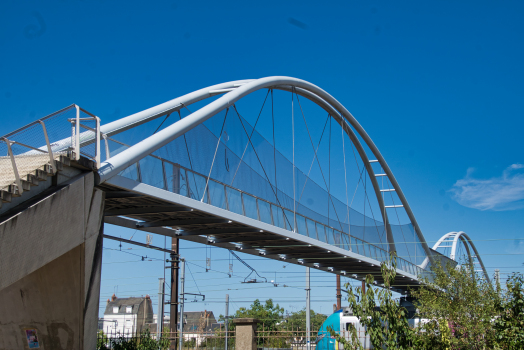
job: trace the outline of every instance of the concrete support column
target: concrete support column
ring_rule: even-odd
[[[261,323],[258,319],[252,318],[239,318],[237,319],[233,319],[233,321],[236,326],[235,336],[236,342],[235,346],[237,349],[248,350],[257,350],[256,333],[257,323]]]
[[[0,350],[12,350],[36,348],[43,350],[93,350],[96,346],[97,318],[98,313],[102,256],[104,192],[94,187],[94,173],[83,173],[42,193],[28,204],[23,205],[0,218]]]

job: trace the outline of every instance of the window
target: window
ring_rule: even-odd
[[[346,323],[346,331],[350,331],[350,330],[354,329],[354,325],[351,323]]]
[[[117,307],[113,307],[113,313],[118,313],[119,312],[119,308]]]
[[[132,311],[132,307],[131,306],[127,306],[126,309],[126,313],[131,313]]]

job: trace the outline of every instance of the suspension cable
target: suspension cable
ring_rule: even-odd
[[[233,183],[235,179],[241,164],[242,164],[243,158],[247,150],[249,145],[249,141],[247,142],[242,155],[239,162],[236,170],[232,180],[231,181],[230,186],[233,186]],[[255,123],[252,130],[250,137],[252,137],[253,133],[254,133],[258,122],[264,107],[270,91],[268,88],[268,93],[267,93],[262,106],[259,113]]]
[[[308,181],[309,181],[309,177],[314,163],[316,158],[316,155],[317,153],[325,131],[328,121],[330,117],[330,114],[328,113],[323,129],[321,134],[320,139],[317,145],[316,150],[311,163],[303,188],[299,197],[299,202],[300,202],[306,186]]]
[[[340,226],[341,223],[337,213],[334,205],[333,200],[330,194],[330,166],[331,132],[331,117],[330,122],[329,143],[329,163],[328,167],[329,175],[329,184],[326,182],[322,168],[317,156],[316,158],[324,183],[328,190],[328,226],[332,227],[331,226],[329,216],[329,202],[331,202]],[[305,116],[302,109],[300,101],[297,94],[297,100],[299,104],[302,116],[305,123],[306,128],[313,150],[315,151],[314,143],[313,142]],[[342,232],[343,230],[341,225]]]
[[[184,133],[183,136],[186,149],[188,156],[190,167],[193,171],[197,170],[193,168],[191,157],[189,150],[188,144],[186,136],[186,133]],[[191,195],[189,192],[189,180],[186,172],[186,179],[188,190],[188,195],[191,196]],[[195,178],[196,177],[192,176],[194,185],[196,190],[198,188],[196,182]],[[182,119],[180,110],[178,110],[179,117],[180,121]],[[188,108],[184,106],[185,110],[186,108],[191,114],[191,112]]]
[[[366,187],[367,181],[367,177],[364,177],[364,180],[361,180],[362,177],[358,180],[361,181],[364,186],[364,192],[365,196],[364,199],[364,215],[365,217],[366,198],[372,214],[373,221],[380,239],[380,232],[378,228],[376,219],[375,219],[374,215],[369,199],[367,192],[367,185]],[[358,169],[360,172],[360,167],[357,160],[353,143],[349,143],[351,144],[352,151]],[[367,168],[363,165],[362,173],[363,175],[363,171]],[[386,223],[384,223],[384,228],[386,231]],[[357,183],[357,187],[358,189],[358,185]],[[365,223],[365,219],[364,217],[364,221]],[[365,232],[365,227],[364,230]]]
[[[248,139],[254,151],[255,155],[257,158],[266,178],[270,185],[270,187],[274,194],[278,205],[283,208],[285,207],[280,203],[277,194],[275,190],[276,186],[274,189],[259,156],[248,134],[241,117],[237,110],[235,105],[233,105],[233,107],[240,121],[242,126],[245,133],[248,137]],[[291,226],[289,220],[285,214],[285,211],[283,211],[283,215],[291,228]]]
[[[220,136],[218,137],[217,144],[212,162],[209,173],[207,178],[206,183],[201,201],[202,203],[205,196],[209,181],[212,171],[216,157],[217,153],[220,143],[222,137],[223,131],[225,124],[228,112],[229,112],[229,107],[226,111],[220,133]]]
[[[274,110],[273,89],[271,89],[271,101],[272,121],[272,129],[273,141],[274,159],[274,163],[275,183],[275,193],[277,204],[278,202],[278,188],[277,177],[276,156],[276,146],[275,131]]]
[[[348,196],[347,175],[346,166],[345,145],[344,134],[344,130],[341,126],[342,145],[344,162],[344,169],[345,189],[346,198],[347,212],[348,232],[349,235],[350,233],[350,222],[349,201]]]
[[[296,200],[295,169],[295,137],[294,116],[294,90],[295,88],[293,86],[291,95],[292,123],[292,147],[293,175],[293,200],[294,218],[293,216],[294,223],[293,228],[294,226],[293,232],[296,232]]]
[[[392,191],[389,191],[389,192],[393,206],[394,206],[395,213],[398,221],[402,236],[404,240],[408,254],[409,257],[412,258],[407,244],[407,241],[403,232],[402,226],[400,220],[397,209],[395,206],[395,202],[392,193]],[[386,184],[386,186],[387,184],[389,189],[391,184],[388,178]],[[416,263],[416,251],[415,253],[415,265]],[[416,248],[416,243],[415,245],[415,250]]]

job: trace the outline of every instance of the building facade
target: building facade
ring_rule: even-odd
[[[104,314],[102,331],[110,337],[125,336],[130,336],[141,333],[145,329],[145,325],[153,322],[153,309],[151,300],[149,296],[141,297],[118,298],[114,294],[110,300],[108,299]]]

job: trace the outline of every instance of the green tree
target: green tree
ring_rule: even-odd
[[[305,336],[306,326],[306,312],[305,308],[303,309],[292,313],[287,317],[286,317],[285,321],[281,323],[281,329],[287,331],[293,331],[293,336]],[[315,331],[319,329],[324,321],[326,320],[327,316],[317,313],[313,310],[310,311],[311,326],[311,330]]]
[[[444,268],[438,265],[433,268],[430,276],[423,278],[421,287],[412,291],[412,296],[417,299],[418,317],[428,319],[427,323],[420,325],[419,339],[425,348],[458,349],[489,349],[496,348],[496,332],[493,320],[500,310],[501,299],[499,294],[492,284],[475,273],[472,264],[463,264],[458,268],[449,265]]]
[[[356,288],[355,292],[348,282],[344,285],[347,290],[349,305],[355,316],[357,316],[362,326],[366,328],[372,345],[376,348],[397,349],[413,349],[414,344],[417,344],[416,331],[410,327],[407,317],[407,310],[400,305],[398,301],[394,299],[390,288],[393,284],[396,276],[396,255],[392,255],[388,261],[381,264],[381,270],[384,288],[378,288],[374,286],[374,279],[372,275],[368,274],[365,279],[366,287],[365,293],[361,287]],[[345,339],[328,327],[330,332],[339,342],[343,344],[345,349],[364,349],[358,340],[358,336],[355,328],[350,329],[351,333],[351,340]]]
[[[515,273],[507,280],[506,287],[507,292],[500,305],[500,311],[499,316],[494,320],[494,325],[498,345],[503,349],[524,349],[524,275]]]
[[[284,309],[279,306],[279,304],[274,304],[272,299],[267,299],[263,305],[258,298],[247,308],[243,307],[239,308],[231,318],[257,318],[261,323],[257,328],[257,342],[261,345],[269,345],[272,347],[277,347],[284,344],[283,339],[279,335],[279,325],[282,321],[283,317]],[[234,329],[234,324],[229,321],[229,329]],[[219,321],[223,321],[225,316],[221,315],[219,317]]]
[[[108,350],[109,339],[105,333],[104,334],[103,330],[98,330],[97,335],[97,349],[100,350]]]

